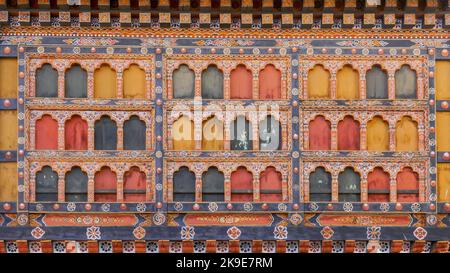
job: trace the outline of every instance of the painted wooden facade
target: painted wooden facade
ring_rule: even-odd
[[[65,1],[0,1],[0,232],[0,252],[432,252],[448,252],[450,237],[450,147],[449,134],[450,68],[449,5],[447,1],[382,1],[384,5],[372,6],[363,1],[219,1],[164,1],[80,1],[79,7],[69,7]]]

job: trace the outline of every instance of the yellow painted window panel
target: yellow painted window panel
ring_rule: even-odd
[[[360,96],[358,95],[359,91],[359,76],[358,72],[348,65],[347,65],[337,72],[337,99],[345,99],[347,100],[352,99],[356,99]]]
[[[0,98],[17,98],[17,76],[18,78],[17,72],[18,68],[17,67],[17,58],[0,58]]]
[[[112,68],[107,65],[103,65],[95,71],[94,76],[94,98],[117,98],[117,83],[116,72]]]
[[[441,202],[445,202],[450,201],[450,163],[438,163],[438,201]]]
[[[17,112],[14,110],[4,110],[0,112],[0,150],[13,150],[17,149],[17,143],[18,139],[17,134]]]
[[[396,151],[418,151],[418,136],[417,123],[413,121],[410,117],[404,117],[397,123],[396,130]]]
[[[436,95],[436,99],[441,100],[446,99],[450,99],[450,80],[449,82],[450,74],[450,61],[436,61],[435,73]]]
[[[389,151],[389,127],[388,123],[379,117],[374,117],[367,125],[367,150],[374,151]]]
[[[173,123],[172,130],[173,149],[182,151],[187,150],[195,150],[194,131],[194,124],[187,116],[182,116],[177,120]]]
[[[320,65],[316,65],[313,69],[308,72],[308,98],[313,99],[326,99],[330,98],[330,74],[324,67]]]
[[[450,149],[450,112],[437,112],[436,124],[437,146],[437,150],[442,151],[449,151]]]
[[[224,149],[223,140],[223,123],[215,117],[212,117],[203,123],[202,147],[202,150],[222,150]]]
[[[146,78],[145,71],[135,64],[132,64],[129,68],[124,71],[123,76],[123,94],[124,98],[145,98],[146,92]]]
[[[7,162],[3,163],[0,163],[0,202],[12,202],[17,200],[17,183],[18,179],[17,174],[17,163],[13,162]]]

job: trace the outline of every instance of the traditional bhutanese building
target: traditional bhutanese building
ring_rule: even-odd
[[[323,252],[448,252],[450,237],[450,60],[449,53],[450,1],[426,0],[339,0],[130,0],[0,0],[0,252],[283,252],[292,253]]]

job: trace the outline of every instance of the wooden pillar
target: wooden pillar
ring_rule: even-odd
[[[146,70],[145,72],[146,84],[146,98],[150,100],[152,99],[152,81],[151,72]]]
[[[230,99],[230,81],[230,72],[228,71],[224,71],[223,75],[224,77],[224,99]]]
[[[367,124],[364,122],[362,122],[360,128],[360,150],[367,150]]]
[[[203,121],[201,115],[201,113],[196,113],[199,111],[195,111],[194,114],[195,115],[200,115],[200,117],[194,117],[194,130],[195,148],[197,150],[201,150],[202,148],[202,125]]]
[[[422,173],[419,173],[419,202],[426,202],[425,187],[425,181],[426,179]]]
[[[282,121],[281,125],[282,135],[282,139],[280,140],[282,143],[281,149],[283,150],[287,150],[288,137],[291,138],[290,134],[289,136],[287,130],[287,125],[285,121]]]
[[[123,202],[124,200],[124,192],[123,194],[124,187],[124,183],[123,174],[122,172],[118,172],[117,175],[117,202]]]
[[[60,120],[62,119],[58,117],[58,150],[64,150],[65,148],[65,143],[64,124],[64,120]]]
[[[365,71],[362,69],[360,69],[360,75],[359,80],[360,78],[359,85],[360,92],[359,97],[360,99],[364,100],[368,97],[366,97],[367,92],[366,87],[366,71]]]
[[[32,172],[31,174],[30,172],[30,187],[29,198],[30,202],[35,202],[36,198],[36,172]]]
[[[258,100],[259,98],[259,70],[257,69],[251,72],[253,72],[253,98],[254,100]]]
[[[152,179],[152,173],[148,173],[147,171],[146,176],[146,195],[145,199],[148,203],[149,202],[153,201],[153,196]],[[172,186],[171,195],[173,192],[173,184],[172,182]],[[167,179],[171,178],[171,176],[168,176]],[[169,181],[173,181],[173,178],[169,180]],[[173,198],[169,200],[173,200]]]
[[[92,151],[96,147],[94,146],[95,140],[95,121],[90,119],[87,119],[88,125],[88,150]]]
[[[332,123],[331,126],[331,150],[338,150],[337,131],[337,123]]]
[[[231,136],[231,132],[230,128],[231,124],[231,120],[224,115],[224,123],[223,121],[224,127],[224,135],[223,144],[224,150],[230,150],[231,148],[231,144],[230,142],[232,137],[234,137],[235,136]]]
[[[87,88],[87,98],[90,99],[94,98],[94,70],[92,69],[93,70],[88,70],[87,75],[87,79],[88,83]]]
[[[390,202],[397,202],[397,192],[396,177],[391,174],[390,179]]]
[[[332,71],[331,73],[330,84],[330,99],[336,99],[337,95],[337,78],[336,71]]]
[[[118,71],[117,72],[117,92],[116,97],[120,99],[121,98],[123,98],[123,72],[124,71],[120,70]]]
[[[256,117],[255,122],[252,122],[252,133],[253,141],[252,139],[253,150],[259,150],[259,140],[258,121]]]
[[[200,174],[196,174],[196,179],[195,184],[196,188],[195,195],[195,201],[197,202],[201,202],[202,200],[202,175]]]
[[[425,132],[424,125],[420,122],[422,121],[418,121],[418,150],[420,151],[424,151],[425,149]]]
[[[123,150],[123,122],[118,122],[117,127],[117,150]]]
[[[389,140],[389,149],[390,151],[394,151],[396,150],[395,135],[395,129],[396,131],[395,124],[394,124],[389,123],[389,134],[390,135]]]
[[[65,96],[65,72],[63,69],[62,71],[58,70],[58,98],[64,98]]]
[[[395,71],[389,71],[388,74],[388,97],[390,100],[394,100],[395,98]]]
[[[253,177],[253,201],[256,202],[260,202],[260,188],[259,173],[255,173]]]
[[[201,97],[201,71],[196,70],[195,73],[195,97]]]
[[[90,173],[92,174],[88,174],[88,202],[94,202],[95,198],[94,197],[95,186],[94,177],[94,173]]]
[[[287,202],[289,198],[288,189],[288,175],[283,173],[282,178],[282,198],[283,202]]]
[[[334,173],[332,173],[332,202],[338,202],[338,174]]]
[[[58,188],[58,192],[57,196],[58,202],[64,202],[65,200],[65,176],[64,172],[58,172],[58,182],[57,186]]]
[[[225,174],[224,179],[224,192],[225,202],[230,202],[231,200],[231,179],[230,174]]]

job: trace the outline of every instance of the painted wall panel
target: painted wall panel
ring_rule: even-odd
[[[260,175],[260,199],[263,203],[264,201],[271,202],[282,202],[282,177],[281,173],[277,171],[274,167],[267,167]]]
[[[347,116],[338,123],[338,150],[360,150],[360,131],[359,122],[355,120],[351,116]]]
[[[223,74],[215,65],[210,65],[207,69],[202,72],[202,80],[201,91],[203,99],[223,99],[224,94],[223,93]]]
[[[203,122],[202,150],[223,150],[224,148],[223,122],[222,122],[216,117],[214,116]]]
[[[231,71],[230,80],[230,99],[252,99],[253,77],[251,71],[246,68],[245,65],[238,65],[235,69]]]
[[[187,167],[182,167],[174,173],[173,178],[173,202],[195,202],[195,184],[196,178],[194,173],[190,171]]]
[[[193,70],[189,69],[188,65],[183,65],[178,66],[180,67],[174,71],[173,76],[173,93],[174,91],[173,97],[176,98],[181,99],[194,98],[195,94],[195,74]]]
[[[129,202],[144,202],[146,196],[145,191],[146,193],[146,174],[137,167],[131,167],[129,171],[125,172],[124,177],[124,201]]]
[[[380,116],[376,116],[371,120],[367,123],[367,150],[372,151],[389,151],[389,137],[390,135],[389,130],[389,126],[388,122],[384,121]]]
[[[66,121],[65,126],[65,150],[87,150],[88,146],[88,127],[87,122],[77,115],[74,115],[70,120]]]
[[[259,78],[259,95],[260,99],[281,99],[281,72],[274,67],[276,66],[271,65],[267,65],[264,69],[260,71]]]
[[[330,98],[330,75],[329,71],[325,70],[323,66],[319,65],[315,65],[313,69],[308,72],[308,99],[326,99]]]
[[[58,74],[57,70],[53,68],[50,64],[45,64],[36,70],[36,97],[58,97]]]
[[[79,65],[75,64],[65,72],[65,98],[87,98],[87,72],[83,69]]]
[[[339,197],[339,202],[360,202],[361,199],[360,176],[357,172],[355,172],[353,168],[348,167],[338,175],[338,183],[339,187],[338,189]]]
[[[373,170],[373,171],[369,173],[367,178],[368,190],[368,202],[389,202],[390,196],[389,194],[390,190],[390,178],[389,173],[385,172],[382,168],[378,167]]]
[[[102,64],[100,68],[96,69],[94,73],[94,98],[117,98],[117,78],[116,71],[106,64]]]
[[[272,116],[267,116],[264,120],[260,122],[259,127],[259,134],[260,150],[280,150],[282,146],[282,138],[281,125],[278,120],[277,120]]]
[[[449,151],[450,149],[450,139],[449,135],[450,121],[450,112],[437,112],[436,115],[436,132],[437,146],[437,150],[442,151]]]
[[[124,70],[123,75],[123,97],[129,99],[146,98],[146,78],[145,71],[136,64],[131,64],[128,69]]]
[[[441,202],[446,202],[450,201],[450,163],[438,163],[437,169],[438,179],[438,201]]]
[[[345,100],[357,99],[359,96],[359,73],[355,70],[349,65],[345,65],[343,68],[338,71],[337,76],[337,99],[347,99]]]
[[[2,110],[0,113],[0,150],[13,150],[17,149],[17,143],[18,139],[17,132],[18,122],[17,115],[17,111],[13,110]]]
[[[436,61],[435,66],[435,83],[436,99],[441,100],[450,99],[450,80],[449,82],[450,74],[450,61]]]
[[[71,171],[67,172],[65,176],[65,202],[87,202],[87,196],[88,188],[87,190],[88,181],[88,177],[86,173],[81,170],[81,168],[76,166],[77,167],[72,167]]]
[[[18,75],[17,58],[0,58],[0,98],[17,98],[18,82],[17,84]]]
[[[366,97],[369,99],[388,99],[388,78],[387,74],[379,65],[375,65],[367,72],[366,77]]]
[[[395,93],[397,99],[417,99],[417,77],[416,72],[411,69],[408,65],[403,65],[395,74],[395,85],[396,89]]]
[[[2,162],[0,165],[0,202],[15,202],[17,199],[18,175],[17,164],[16,162]]]
[[[247,170],[246,167],[241,166],[237,168],[237,170],[231,173],[231,201],[236,202],[253,202],[253,177],[252,173]]]
[[[194,123],[186,116],[182,116],[174,122],[172,128],[173,150],[195,150],[194,129]]]
[[[102,167],[100,171],[95,174],[94,179],[95,191],[94,198],[95,202],[117,202],[117,195],[116,191],[117,187],[117,181],[116,174],[108,167]]]
[[[252,128],[250,122],[246,118],[242,116],[238,116],[236,120],[231,123],[230,134],[231,132],[231,150],[253,150],[252,143],[253,138],[252,133]]]
[[[35,130],[36,135],[35,144],[35,148],[37,149],[50,150],[54,150],[58,149],[58,125],[57,121],[53,119],[50,115],[43,115],[42,118],[36,121]]]
[[[219,171],[216,167],[210,167],[207,172],[202,173],[202,201],[207,202],[219,202],[224,201],[224,177],[223,173]]]
[[[36,201],[40,202],[41,201],[58,201],[58,174],[49,166],[44,166],[41,171],[37,172],[36,177]]]
[[[397,180],[397,202],[418,202],[418,191],[419,187],[418,174],[408,167],[407,167],[397,174],[396,182]]]
[[[96,150],[117,150],[117,127],[116,123],[107,116],[102,116],[101,119],[96,121],[95,124],[94,145]]]
[[[396,151],[418,151],[418,134],[417,123],[409,117],[405,116],[397,123],[396,132]]]
[[[130,119],[124,122],[123,133],[123,140],[124,150],[145,150],[146,142],[146,125],[144,121],[140,120],[138,116],[132,116]]]
[[[330,173],[326,171],[323,167],[317,167],[314,172],[310,173],[309,179],[309,183],[310,201],[318,201],[316,202],[325,201],[323,202],[331,201],[331,190],[332,178]]]
[[[309,127],[309,150],[331,150],[331,126],[330,122],[326,120],[323,116],[318,116],[310,122]]]

